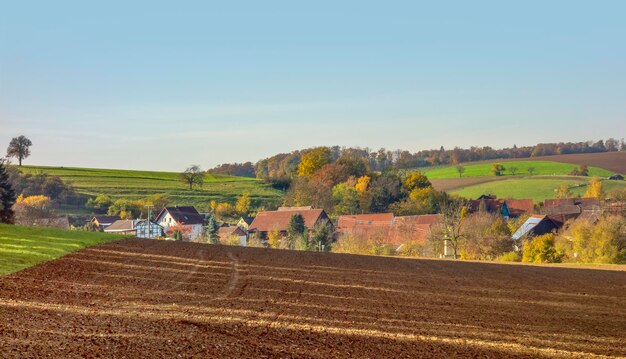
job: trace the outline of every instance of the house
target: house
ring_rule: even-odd
[[[506,218],[516,218],[534,211],[534,207],[532,199],[490,199],[485,196],[480,196],[484,199],[473,200],[469,201],[469,207],[470,211],[475,212],[479,211],[483,209],[490,213],[498,213]]]
[[[247,246],[247,233],[237,226],[227,226],[225,227],[219,227],[218,233],[219,239],[223,242],[231,238],[238,238],[240,246]]]
[[[393,213],[375,213],[373,214],[342,215],[339,216],[337,223],[337,229],[342,228],[351,228],[356,226],[365,225],[391,225],[394,221],[394,217]]]
[[[559,225],[547,216],[545,215],[538,215],[534,214],[529,217],[516,231],[512,236],[512,239],[518,240],[526,236],[534,236],[546,234],[551,233],[559,228]]]
[[[250,225],[253,221],[255,217],[249,216],[244,216],[243,217],[242,216],[236,225],[244,231],[247,232]]]
[[[567,198],[565,199],[547,199],[544,201],[543,212],[546,215],[560,226],[562,226],[569,220],[574,220],[586,212],[601,212],[600,200],[594,198]]]
[[[136,236],[136,223],[139,220],[118,220],[106,227],[103,231],[107,233],[122,234],[126,234]]]
[[[121,216],[94,216],[91,220],[90,222],[96,225],[99,229],[103,230],[109,226],[116,221],[121,220]]]
[[[165,207],[156,217],[154,221],[162,227],[166,234],[177,229],[182,233],[183,239],[188,240],[195,239],[202,236],[204,224],[204,217],[192,206],[176,206],[172,207]]]
[[[136,235],[139,238],[144,238],[153,239],[165,236],[164,233],[163,227],[156,223],[152,221],[144,220],[140,220],[135,223]]]
[[[332,232],[333,226],[329,218],[323,209],[302,209],[290,207],[290,208],[283,208],[276,211],[267,211],[258,213],[257,215],[249,226],[248,231],[250,233],[256,233],[262,238],[266,238],[268,232],[275,231],[286,233],[291,217],[296,214],[303,215],[305,226],[308,230],[312,230],[316,227],[322,225],[327,226]]]

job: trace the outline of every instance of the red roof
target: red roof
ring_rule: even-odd
[[[420,224],[431,225],[441,222],[443,218],[443,214],[428,214],[426,215],[400,216],[395,218],[395,222],[399,224],[400,223]]]
[[[250,231],[268,232],[273,230],[286,231],[292,215],[296,214],[300,214],[303,216],[306,228],[313,229],[318,222],[328,218],[323,209],[299,210],[294,210],[282,209],[278,211],[268,211],[259,213],[253,220],[248,229]]]
[[[600,206],[600,201],[596,198],[567,198],[565,199],[546,199],[544,202],[544,208],[552,207],[556,207],[568,205],[572,206],[574,205],[579,206],[583,209],[593,209]]]
[[[394,219],[393,213],[377,213],[375,214],[369,214],[347,215],[342,215],[338,217],[337,227],[340,228],[353,227],[359,225],[390,225],[393,223]]]

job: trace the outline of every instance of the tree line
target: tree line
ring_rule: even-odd
[[[626,151],[626,144],[623,139],[610,138],[606,140],[575,142],[544,143],[531,146],[514,146],[507,148],[497,149],[487,146],[475,146],[465,149],[457,147],[447,150],[443,146],[438,149],[423,150],[413,153],[406,150],[397,150],[393,151],[382,148],[378,150],[372,150],[368,148],[348,148],[336,146],[328,147],[333,161],[343,156],[357,157],[365,161],[372,171],[381,172],[390,169],[406,169],[442,165],[456,165],[461,163],[486,160],[521,158],[566,154]],[[250,162],[242,163],[222,164],[208,171],[208,173],[261,178],[281,189],[288,187],[297,171],[302,156],[315,149],[310,148],[286,153],[282,153],[260,160],[254,165]]]

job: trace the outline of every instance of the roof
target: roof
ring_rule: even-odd
[[[534,208],[532,199],[482,199],[480,200],[472,200],[469,202],[469,206],[472,211],[477,211],[480,209],[481,203],[484,203],[487,211],[492,213],[496,212],[500,212],[505,202],[508,209],[509,215],[512,217],[517,217],[523,214],[528,213],[532,213]]]
[[[535,228],[544,222],[549,222],[553,227],[551,228],[558,228],[560,225],[553,220],[549,217],[550,216],[533,214],[522,224],[512,236],[512,239],[518,240]]]
[[[131,231],[136,229],[136,220],[118,220],[113,223],[104,230],[106,232],[114,232]]]
[[[243,221],[248,225],[250,225],[253,221],[255,217],[249,216],[242,216],[241,219]]]
[[[300,207],[280,207],[279,206],[278,211],[288,211],[305,210],[311,210],[314,208],[311,206],[302,206]]]
[[[545,207],[543,212],[548,215],[556,216],[563,215],[576,215],[581,214],[582,210],[580,206],[568,204],[563,205],[551,207]]]
[[[544,209],[551,207],[556,207],[566,205],[573,205],[580,206],[582,210],[589,209],[594,209],[600,207],[600,201],[596,198],[566,198],[564,199],[546,199],[544,202]]]
[[[367,214],[347,215],[343,215],[339,216],[337,223],[337,227],[341,228],[352,227],[359,225],[381,225],[385,224],[390,225],[393,223],[394,219],[393,213],[377,213],[373,214]]]
[[[441,214],[426,214],[428,215],[423,215],[403,216],[395,217],[395,222],[399,224],[401,223],[422,224],[429,225],[433,225],[442,221],[444,216]]]
[[[161,217],[167,213],[179,224],[187,225],[204,224],[204,219],[193,206],[177,206],[173,207],[165,207],[159,214],[156,218],[158,222]]]
[[[96,221],[100,224],[110,224],[116,221],[121,220],[121,217],[119,216],[94,216],[91,221]]]
[[[297,210],[290,210],[282,209],[284,210],[259,212],[249,227],[249,231],[253,231],[268,232],[273,230],[286,231],[292,215],[296,214],[300,214],[303,216],[306,228],[311,229],[317,224],[320,219],[327,218],[327,216],[323,209]]]
[[[223,239],[234,236],[240,237],[241,236],[246,236],[246,233],[240,228],[236,226],[231,226],[227,227],[220,227],[218,231],[218,236]]]

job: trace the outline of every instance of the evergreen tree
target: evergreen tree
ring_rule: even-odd
[[[7,169],[5,165],[4,160],[0,160],[0,223],[6,223],[10,224],[14,223],[14,213],[12,209],[13,205],[17,199],[15,192],[12,187],[8,176]]]
[[[205,235],[208,243],[213,244],[219,244],[219,237],[218,235],[219,227],[214,217],[210,216],[208,220],[207,225],[205,231]]]

